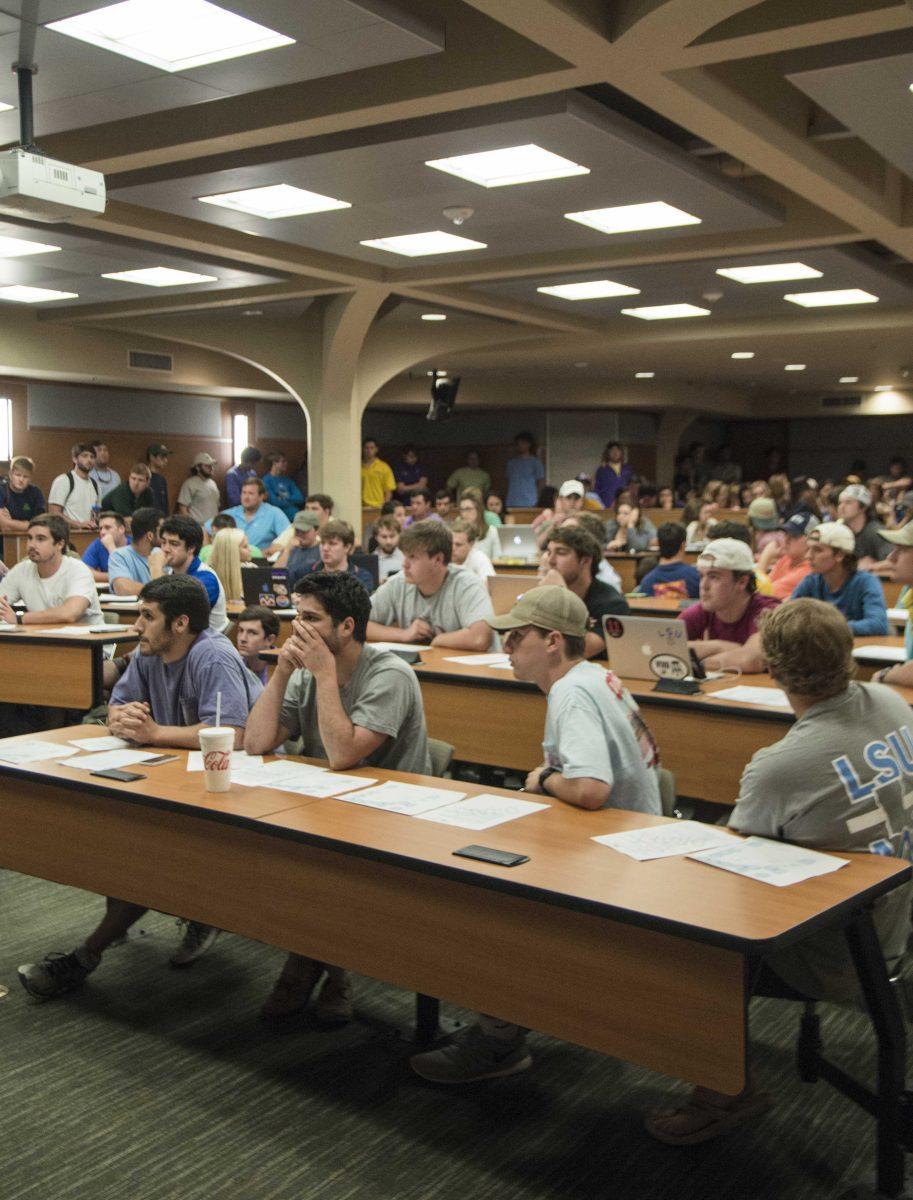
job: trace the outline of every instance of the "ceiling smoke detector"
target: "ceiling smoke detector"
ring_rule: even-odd
[[[466,206],[450,206],[442,209],[442,214],[445,218],[456,226],[460,226],[472,217],[475,211],[472,207]]]

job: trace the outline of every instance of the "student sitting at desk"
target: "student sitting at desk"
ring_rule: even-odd
[[[240,491],[240,504],[225,510],[235,520],[235,526],[245,533],[251,546],[255,545],[267,553],[277,537],[289,527],[290,521],[280,509],[266,502],[267,491],[262,481],[258,478],[249,478],[243,484]],[[205,527],[207,532],[211,534],[212,522],[208,522]]]
[[[300,738],[303,755],[327,760],[334,771],[365,765],[429,775],[431,770],[421,693],[415,672],[395,654],[364,644],[372,602],[363,587],[351,575],[336,573],[310,573],[297,586],[297,615],[291,635],[282,646],[273,676],[249,716],[243,744],[250,755],[270,752],[291,738]],[[292,953],[260,1014],[268,1019],[282,1019],[303,1010],[327,965]],[[352,991],[347,972],[328,966],[328,978],[317,1000],[317,1018],[337,1022],[349,1020],[352,1012]]]
[[[546,561],[547,569],[541,580],[542,584],[563,587],[571,591],[583,601],[589,613],[589,628],[585,634],[587,658],[605,655],[605,642],[602,632],[602,616],[607,615],[626,615],[630,610],[623,595],[613,587],[595,578],[595,571],[602,557],[601,547],[595,538],[583,528],[566,525],[550,534]]]
[[[673,599],[698,598],[700,588],[700,574],[696,567],[685,560],[686,529],[681,523],[667,522],[660,525],[657,532],[660,558],[659,564],[647,573],[638,585],[638,592],[646,596],[656,596]]]
[[[319,560],[311,566],[310,573],[350,574],[370,593],[374,590],[374,580],[367,570],[349,561],[349,555],[354,552],[355,540],[354,530],[348,522],[335,518],[328,521],[322,528],[319,535]],[[292,584],[296,583],[296,578],[290,574],[289,579]]]
[[[183,574],[198,581],[206,593],[210,604],[210,629],[217,633],[225,633],[230,624],[227,612],[225,591],[215,570],[202,563],[199,556],[204,536],[202,526],[189,516],[174,516],[165,519],[160,528],[159,535],[165,565],[164,574]]]
[[[318,541],[319,518],[314,512],[308,511],[297,512],[292,520],[293,536],[282,551],[274,564],[278,568],[287,568],[291,579],[296,579],[311,569],[320,559],[320,547]]]
[[[802,579],[792,594],[792,598],[810,597],[832,604],[843,614],[854,636],[886,635],[889,630],[884,592],[880,579],[866,571],[859,570],[855,550],[855,539],[852,530],[842,523],[826,523],[811,531],[807,537],[811,574]]]
[[[268,663],[259,656],[262,650],[274,649],[280,632],[280,619],[276,612],[261,605],[253,605],[244,609],[237,619],[237,647],[248,669],[265,686],[268,681]]]
[[[760,649],[759,625],[762,614],[779,603],[775,598],[758,594],[753,558],[749,546],[733,537],[711,541],[697,560],[700,577],[700,602],[682,611],[680,617],[686,624],[690,646],[708,669],[737,668],[746,674],[762,671],[766,668]]]
[[[742,833],[835,852],[860,851],[909,857],[910,818],[905,799],[913,776],[909,763],[913,718],[907,702],[884,687],[853,682],[852,635],[838,611],[818,600],[789,601],[765,617],[761,627],[762,649],[773,679],[784,689],[797,719],[782,740],[756,752],[744,773],[729,825]],[[842,930],[826,930],[775,954],[763,963],[753,988],[756,994],[841,1001],[859,998],[858,981]],[[775,1102],[771,1096],[755,1092],[751,1081],[739,1096],[725,1095],[698,1086],[682,1107],[650,1116],[645,1124],[648,1132],[665,1143],[685,1145],[706,1141],[741,1123],[750,1122]],[[874,921],[889,968],[902,956],[910,931],[910,882],[875,902]]]
[[[88,545],[82,556],[82,560],[90,570],[96,583],[103,584],[108,582],[108,569],[110,553],[129,544],[131,540],[126,530],[126,521],[122,515],[111,511],[105,511],[99,514],[99,536]]]
[[[221,725],[235,728],[235,745],[240,748],[250,708],[263,690],[259,681],[253,678],[227,637],[209,631],[209,601],[199,583],[183,575],[171,575],[148,583],[140,593],[141,606],[135,624],[140,639],[138,649],[111,694],[108,721],[109,733],[143,746],[198,749],[200,727],[215,724],[217,696],[221,696]],[[18,968],[20,983],[33,996],[45,1000],[76,990],[100,964],[103,952],[118,939],[147,911],[143,906],[108,897],[106,915],[92,934],[68,955],[50,955],[42,961]],[[219,931],[189,921],[182,944],[171,958],[178,965],[187,965],[212,944]]]
[[[426,520],[406,529],[399,540],[403,555],[403,570],[389,578],[377,589],[371,599],[371,617],[367,630],[368,640],[426,644],[481,653],[491,648],[491,631],[487,622],[493,615],[491,600],[486,588],[478,578],[452,564],[452,534],[443,522]]]
[[[584,602],[565,588],[544,585],[522,595],[508,614],[489,620],[492,628],[505,634],[504,643],[517,679],[535,683],[548,698],[542,764],[528,774],[524,790],[588,810],[610,807],[656,814],[660,813],[657,747],[632,697],[611,671],[585,660],[584,640],[589,618]],[[528,1068],[532,1060],[526,1045],[524,1029],[483,1015],[478,1023],[465,1029],[445,1048],[413,1056],[410,1063],[417,1074],[435,1083],[464,1083],[513,1074]]]
[[[0,582],[0,621],[30,626],[101,623],[103,619],[94,580],[88,567],[81,560],[66,555],[70,527],[65,518],[55,514],[43,514],[30,520],[27,535],[27,558],[16,564]],[[13,610],[12,604],[19,601],[25,604],[26,612]]]
[[[475,524],[458,517],[451,525],[453,563],[474,575],[482,581],[486,588],[490,586],[488,580],[495,576],[496,572],[488,555],[478,547]]]
[[[162,574],[164,569],[164,557],[159,547],[158,530],[163,518],[161,511],[155,508],[148,507],[136,509],[132,521],[132,543],[115,550],[109,555],[108,574],[111,591],[120,596],[137,596],[144,585]]]
[[[904,632],[906,662],[883,668],[873,675],[873,680],[899,686],[913,687],[913,621],[910,614],[913,609],[913,521],[898,529],[881,531],[881,537],[893,547],[887,562],[891,565],[893,581],[904,585],[898,600],[898,606],[905,608],[908,614]]]

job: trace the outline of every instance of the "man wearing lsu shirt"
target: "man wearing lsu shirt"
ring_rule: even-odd
[[[507,615],[488,619],[490,627],[505,634],[504,643],[517,679],[535,683],[548,698],[543,748],[546,760],[526,777],[525,790],[589,811],[611,807],[656,814],[661,812],[658,775],[659,757],[655,743],[632,697],[613,673],[585,659],[585,639],[590,615],[583,601],[568,589],[546,584],[523,594]],[[458,1084],[511,1075],[528,1068],[532,1060],[526,1045],[525,1031],[510,1023],[486,1015],[442,1049],[414,1056],[410,1062],[416,1073],[432,1082]]]
[[[752,553],[745,543],[733,538],[724,538],[710,542],[698,559],[697,566],[701,577],[699,602],[679,614],[687,627],[689,644],[707,668],[714,670],[732,666],[749,673],[764,671],[764,660],[760,650],[759,624],[762,613],[780,603],[775,598],[758,594]]]
[[[797,719],[783,739],[756,752],[744,772],[729,825],[738,832],[827,851],[862,851],[910,859],[913,818],[904,800],[913,785],[913,715],[906,701],[884,686],[854,682],[853,636],[841,612],[821,600],[799,599],[784,604],[765,616],[761,629],[762,649],[773,679],[784,689]],[[762,964],[753,984],[756,994],[788,996],[787,988],[813,999],[844,1001],[860,998],[858,982],[842,929],[828,929],[773,954]],[[751,1123],[775,1101],[750,1084],[735,1097],[698,1087],[681,1107],[653,1114],[646,1122],[647,1131],[663,1142],[682,1145],[706,1141],[740,1124]],[[911,930],[910,909],[912,884],[908,883],[877,900],[871,914],[889,969],[902,955]]]

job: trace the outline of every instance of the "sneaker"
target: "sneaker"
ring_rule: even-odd
[[[178,925],[185,925],[184,935],[179,945],[169,959],[170,964],[175,967],[184,967],[189,966],[209,950],[221,932],[218,928],[190,920],[178,919]]]
[[[528,1050],[524,1033],[511,1040],[501,1040],[486,1036],[477,1024],[464,1030],[450,1043],[442,1048],[413,1056],[410,1061],[413,1070],[421,1077],[432,1082],[451,1084],[466,1083],[512,1075],[531,1067],[532,1058]]]
[[[101,961],[101,956],[92,954],[84,945],[67,954],[57,952],[49,954],[40,963],[26,964],[19,967],[17,973],[21,984],[30,995],[40,999],[47,999],[63,995],[78,989]]]
[[[260,1007],[259,1014],[260,1018],[269,1021],[280,1022],[298,1015],[304,1011],[312,993],[323,973],[323,964],[309,959],[300,959],[294,955],[290,955],[270,994]]]
[[[348,972],[339,972],[335,970],[327,974],[316,1000],[315,1015],[319,1022],[327,1024],[344,1024],[352,1019],[354,1012],[353,986]]]

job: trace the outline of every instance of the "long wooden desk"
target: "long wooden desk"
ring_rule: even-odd
[[[87,710],[103,702],[102,669],[105,644],[131,645],[137,642],[137,635],[131,631],[78,635],[63,635],[44,632],[37,626],[21,626],[15,630],[0,632],[0,702],[80,710]]]
[[[18,770],[0,763],[0,866],[182,915],[504,1018],[665,1073],[730,1092],[742,1087],[746,1072],[748,969],[759,957],[829,925],[841,923],[910,876],[910,866],[874,855],[850,855],[850,867],[782,891],[680,858],[637,863],[592,841],[592,836],[663,821],[612,809],[590,812],[555,803],[535,814],[485,832],[485,844],[528,854],[531,860],[512,871],[452,856],[474,836],[464,830],[344,803],[234,784],[228,794],[208,795],[202,773],[187,773],[183,751],[179,761],[146,769],[147,778],[131,785],[100,780],[63,763],[43,762]],[[355,772],[369,779],[399,779],[473,793],[481,788],[368,768]],[[59,743],[84,732],[78,727],[41,736]],[[89,986],[104,987],[102,971]]]
[[[742,770],[756,751],[782,738],[794,718],[790,710],[714,700],[714,693],[737,683],[762,688],[775,687],[767,674],[703,682],[700,695],[682,696],[654,692],[652,681],[627,679],[623,680],[639,704],[643,716],[659,746],[662,764],[674,773],[678,795],[729,806],[736,802]],[[457,759],[527,772],[542,761],[542,739],[545,723],[546,699],[535,685],[516,680],[512,671],[445,661],[459,651],[433,649],[421,652],[421,663],[416,666],[430,735],[454,745]],[[912,705],[913,689],[897,689]]]
[[[10,567],[27,557],[27,533],[16,534],[2,534],[3,548],[3,562]],[[69,534],[69,541],[81,557],[89,545],[97,536],[97,531],[91,530],[71,530]]]

